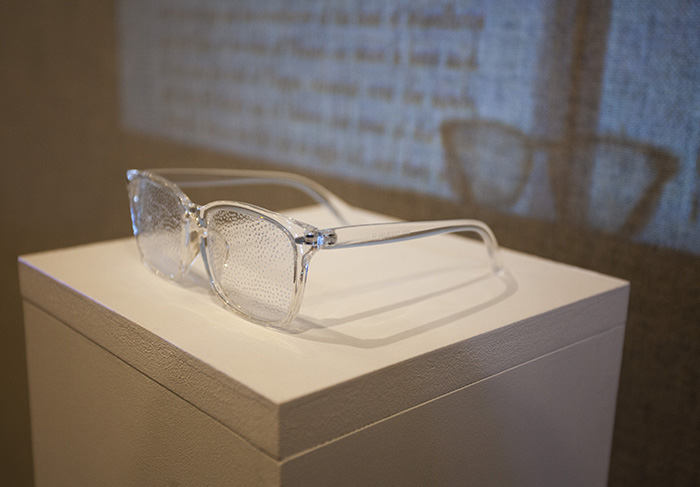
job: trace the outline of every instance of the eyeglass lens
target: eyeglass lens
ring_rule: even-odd
[[[227,302],[243,313],[257,320],[268,322],[280,322],[287,316],[293,306],[296,293],[296,250],[292,237],[274,222],[258,214],[234,207],[212,208],[206,215],[207,234],[206,251],[209,271],[218,291]]]
[[[145,178],[138,178],[129,183],[129,188],[132,222],[139,247],[145,263],[158,273],[173,278],[181,274],[181,258],[185,232],[183,216],[183,207],[177,195],[170,189],[158,183]]]

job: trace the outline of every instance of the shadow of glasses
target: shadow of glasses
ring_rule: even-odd
[[[448,120],[441,124],[441,136],[446,158],[448,176],[454,190],[464,203],[482,205],[508,212],[524,195],[526,187],[530,184],[536,154],[543,153],[546,160],[548,181],[537,181],[552,192],[554,207],[551,212],[560,222],[581,223],[597,230],[630,236],[638,232],[647,224],[659,202],[664,186],[678,171],[678,158],[661,148],[619,137],[607,136],[579,137],[567,152],[562,142],[552,142],[527,136],[517,129],[498,122],[478,120]],[[565,160],[563,154],[573,154],[571,160]]]
[[[678,159],[666,151],[653,146],[617,137],[605,136],[580,141],[583,149],[576,151],[576,163],[589,168],[590,174],[587,181],[586,220],[588,225],[598,230],[630,236],[642,230],[651,218],[660,200],[664,186],[677,172],[679,164]]]
[[[429,288],[421,295],[389,302],[381,306],[350,313],[338,318],[320,319],[301,313],[294,322],[294,328],[286,331],[306,340],[369,349],[387,346],[422,334],[465,318],[504,301],[517,292],[518,286],[516,279],[507,270],[499,274],[488,272],[456,284],[450,284],[440,289]],[[406,326],[402,331],[378,338],[363,338],[335,329],[340,325],[376,317],[383,314],[400,313],[411,309],[415,305],[425,305],[425,303],[450,293],[462,291],[467,288],[473,287],[490,280],[497,284],[499,290],[487,292],[483,300],[442,316],[438,314],[430,321]],[[378,285],[396,285],[394,281]]]

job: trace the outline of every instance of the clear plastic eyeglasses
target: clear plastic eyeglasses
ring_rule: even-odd
[[[160,169],[148,171],[128,170],[127,175],[133,230],[144,264],[157,274],[173,279],[184,276],[200,251],[212,286],[224,303],[250,321],[282,328],[294,319],[300,307],[311,257],[318,251],[393,242],[445,233],[468,231],[477,233],[485,242],[493,271],[497,273],[502,270],[496,239],[487,225],[477,220],[451,220],[420,222],[399,222],[353,225],[347,225],[343,213],[346,203],[313,181],[297,175],[281,172],[214,169]],[[278,213],[245,203],[230,201],[215,201],[202,206],[193,203],[180,188],[236,185],[271,184],[292,187],[304,192],[329,209],[344,226],[321,229]]]

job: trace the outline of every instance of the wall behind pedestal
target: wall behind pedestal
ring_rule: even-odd
[[[5,316],[0,325],[0,476],[14,486],[31,484],[31,458],[24,346],[15,259],[19,254],[129,235],[130,230],[123,174],[128,167],[179,166],[260,167],[292,169],[312,176],[354,204],[411,220],[473,216],[488,221],[505,246],[629,279],[632,287],[610,473],[610,485],[696,485],[700,480],[700,361],[700,307],[700,201],[700,60],[700,7],[691,1],[640,2],[532,0],[312,2],[121,1],[6,1],[0,3],[0,190],[4,236],[0,243],[0,298]],[[295,204],[281,195],[276,204]]]
[[[696,163],[700,154],[700,65],[697,61],[700,8],[681,2],[596,2],[481,0],[334,2],[224,2],[216,0],[156,1],[122,0],[118,7],[122,122],[126,129],[319,173],[349,178],[380,187],[396,188],[497,209],[503,213],[578,224],[610,234],[623,234],[635,241],[700,253],[700,174]]]

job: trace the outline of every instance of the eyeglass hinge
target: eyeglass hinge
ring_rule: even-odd
[[[329,229],[325,230],[316,230],[308,232],[304,237],[297,239],[297,243],[301,243],[312,246],[316,248],[323,248],[331,246],[337,242],[337,235],[333,230]]]

